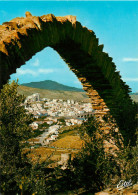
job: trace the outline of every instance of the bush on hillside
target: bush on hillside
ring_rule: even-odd
[[[137,152],[137,148],[129,145],[124,147],[122,150],[120,147],[120,151],[115,154],[117,154],[116,158],[114,155],[106,153],[105,152],[103,144],[103,140],[106,140],[108,136],[104,135],[100,136],[101,133],[99,127],[99,123],[93,118],[91,118],[80,127],[81,136],[85,143],[85,144],[81,151],[72,162],[70,166],[74,176],[72,177],[74,185],[77,188],[83,188],[92,192],[100,191],[101,190],[108,187],[112,187],[114,186],[116,187],[120,180],[123,180],[128,181],[131,179],[133,184],[137,183],[136,182],[136,175],[137,165],[136,167],[137,159],[136,161],[137,156],[136,154]]]
[[[0,171],[1,191],[9,191],[16,190],[16,186],[18,178],[18,176],[24,172],[24,167],[26,166],[23,161],[21,153],[22,147],[21,141],[23,141],[30,137],[32,134],[31,129],[29,125],[32,121],[31,115],[27,115],[25,110],[22,104],[24,100],[24,96],[20,95],[18,95],[17,91],[18,83],[13,81],[11,84],[9,83],[6,84],[1,91],[0,96]]]

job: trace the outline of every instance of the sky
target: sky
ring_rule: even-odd
[[[51,13],[57,16],[73,15],[77,16],[77,21],[81,22],[82,25],[94,31],[96,35],[99,40],[99,44],[104,44],[104,48],[103,51],[107,52],[113,59],[122,78],[132,89],[132,92],[138,92],[138,24],[138,1],[0,1],[0,25],[4,22],[9,21],[16,17],[20,17],[25,16],[25,11],[30,11],[33,15],[38,16],[45,15]],[[51,80],[70,86],[81,87],[80,83],[72,71],[70,71],[68,67],[60,57],[56,51],[51,48],[47,47],[42,51],[38,53],[30,60],[23,66],[16,70],[16,74],[11,75],[11,79],[19,78],[19,83],[26,83],[34,81]]]

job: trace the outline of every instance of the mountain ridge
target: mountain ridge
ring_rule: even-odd
[[[72,87],[58,83],[58,82],[50,80],[44,80],[46,81],[41,81],[35,82],[25,83],[21,84],[21,86],[25,86],[33,88],[44,89],[52,90],[67,91],[73,91],[80,92],[84,92],[84,90],[80,88]]]

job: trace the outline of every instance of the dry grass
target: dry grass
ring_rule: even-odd
[[[31,138],[27,141],[32,142],[39,142],[39,138]]]
[[[61,154],[66,153],[71,153],[72,160],[75,156],[79,151],[79,150],[74,151],[65,149],[56,149],[52,148],[38,147],[40,148],[26,149],[22,152],[25,153],[29,151],[30,152],[27,156],[29,160],[31,160],[32,163],[37,163],[37,162],[41,163],[47,161],[49,158],[49,160],[57,162],[60,161],[61,158]]]
[[[50,146],[53,146],[57,148],[72,149],[81,149],[83,144],[83,142],[80,138],[80,137],[76,135],[76,136],[75,136],[70,135],[66,136],[50,144]]]

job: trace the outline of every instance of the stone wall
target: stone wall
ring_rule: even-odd
[[[92,105],[95,110],[95,115],[100,122],[102,131],[104,132],[108,132],[109,138],[109,143],[111,137],[120,136],[119,140],[123,140],[121,133],[123,136],[127,145],[129,138],[131,139],[133,144],[135,141],[135,114],[131,114],[135,108],[128,94],[130,91],[129,87],[121,80],[121,77],[117,71],[114,63],[107,53],[103,52],[103,45],[99,45],[95,33],[83,26],[77,21],[75,16],[56,17],[52,14],[44,15],[40,17],[33,16],[28,12],[26,12],[26,17],[15,18],[9,22],[5,22],[0,27],[0,89],[6,83],[12,73],[15,73],[17,68],[21,66],[34,55],[46,47],[49,46],[56,50],[62,58],[76,75],[81,82],[85,91],[86,91],[91,100]],[[121,134],[117,132],[119,127]],[[112,138],[114,145],[116,141]]]

